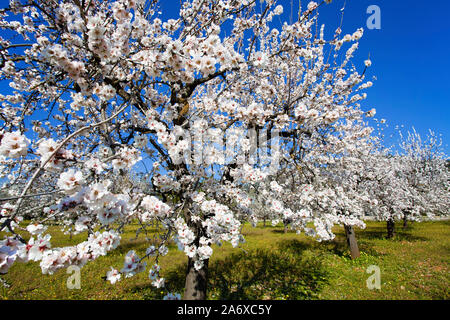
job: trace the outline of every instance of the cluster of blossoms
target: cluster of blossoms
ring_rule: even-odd
[[[64,160],[69,160],[74,158],[73,152],[60,147],[57,142],[50,138],[51,139],[45,139],[40,142],[36,152],[40,157],[40,162],[42,166],[46,162],[45,168],[48,170],[58,171],[64,168]]]
[[[22,156],[26,156],[28,152],[28,147],[31,141],[19,132],[7,132],[5,133],[0,133],[0,155],[5,157],[12,158],[18,158]]]
[[[46,229],[41,225],[30,225],[26,228],[32,233],[39,233],[37,238],[31,237],[29,241],[25,244],[18,240],[10,237],[0,241],[0,273],[6,273],[14,262],[40,261],[40,266],[43,274],[52,274],[56,271],[62,268],[66,268],[69,266],[77,266],[82,267],[89,261],[94,260],[100,256],[104,256],[110,251],[116,248],[120,242],[120,235],[113,231],[106,231],[102,233],[97,232],[89,236],[88,240],[75,246],[51,249],[50,241],[51,237],[48,233],[43,237],[41,233]]]
[[[1,205],[0,210],[0,224],[4,225],[4,224],[8,223],[11,230],[15,230],[23,220],[23,217],[19,216],[14,216],[13,214],[16,208],[16,206],[10,203],[6,202]]]
[[[65,193],[69,195],[71,195],[75,193],[81,189],[85,181],[84,180],[83,175],[81,171],[76,171],[73,169],[69,169],[68,171],[61,173],[59,178],[57,182],[57,186]]]
[[[54,211],[54,215],[59,213],[67,215],[79,212],[85,212],[82,214],[78,214],[74,222],[75,233],[83,232],[94,227],[96,220],[103,225],[110,225],[117,220],[123,219],[125,220],[133,213],[132,209],[135,205],[136,200],[125,194],[114,194],[107,189],[111,187],[112,182],[108,180],[93,183],[87,186],[80,183],[84,182],[81,173],[68,170],[69,172],[62,173],[58,182],[62,190],[71,195],[61,199],[55,207],[46,207],[46,210],[50,210]]]
[[[150,218],[159,217],[163,219],[167,217],[170,214],[171,210],[170,206],[153,196],[147,196],[143,198],[141,203],[142,207],[146,210],[146,213],[144,214],[147,219]]]
[[[190,229],[181,217],[175,221],[174,225],[177,231],[177,238],[176,238],[179,250],[184,250],[189,257],[194,257],[196,253],[196,249],[195,246],[190,246],[191,242],[192,244],[195,239],[195,235],[194,232]]]
[[[234,179],[242,181],[242,183],[256,183],[261,181],[265,179],[267,175],[267,173],[260,169],[256,168],[254,168],[248,164],[244,164],[241,168],[237,169],[232,169],[231,171],[231,175]]]
[[[43,274],[52,274],[59,269],[68,267],[69,266],[77,266],[82,267],[89,261],[97,259],[100,256],[104,256],[110,251],[115,249],[119,245],[121,237],[116,231],[106,231],[102,233],[97,232],[90,235],[87,241],[79,243],[75,246],[51,249],[52,250],[45,250],[42,254],[40,265]]]
[[[123,268],[121,269],[121,273],[125,274],[126,277],[130,277],[136,274],[144,271],[146,267],[146,262],[142,263],[140,262],[141,260],[134,250],[131,250],[126,254]]]
[[[113,284],[120,280],[123,274],[126,278],[131,277],[146,270],[147,262],[142,262],[142,258],[139,257],[133,249],[126,254],[124,261],[124,266],[120,271],[112,267],[107,273],[106,280],[110,281],[112,285]],[[165,279],[159,276],[160,268],[159,264],[154,264],[149,271],[149,277],[152,282],[152,285],[157,288],[162,288],[165,284]],[[146,250],[146,256],[153,256],[156,254],[156,250],[153,245]],[[161,246],[158,251],[162,255],[167,255],[167,249],[165,246]]]
[[[200,255],[204,261],[212,252],[209,247],[207,247],[209,241],[220,245],[222,241],[229,241],[235,248],[241,241],[240,229],[241,223],[228,207],[213,200],[203,200],[198,203],[201,211],[206,217],[202,222],[202,224],[206,229],[207,234],[209,238],[208,240],[203,242],[202,244],[205,248]]]
[[[194,267],[199,271],[204,265],[204,261],[209,259],[213,252],[211,245],[213,243],[220,245],[224,241],[229,241],[233,246],[237,246],[240,241],[240,234],[239,230],[240,224],[226,206],[220,204],[213,200],[206,200],[203,193],[198,193],[193,196],[194,203],[196,203],[195,208],[200,211],[203,215],[209,217],[202,219],[198,215],[193,217],[193,221],[202,221],[202,225],[205,229],[205,235],[199,238],[197,243],[195,233],[189,227],[183,219],[179,218],[175,221],[174,226],[177,232],[176,240],[179,250],[184,251],[187,256],[194,261]]]
[[[13,238],[7,238],[0,241],[0,274],[6,274],[11,266],[17,261],[20,262],[28,262],[28,259],[26,251],[26,246],[18,240]]]
[[[136,164],[136,163],[142,159],[138,150],[134,148],[125,147],[123,148],[122,148],[118,154],[118,158],[112,160],[112,165],[115,171],[123,169],[122,170],[130,168]]]

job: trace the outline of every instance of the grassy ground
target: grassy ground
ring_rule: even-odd
[[[282,227],[244,227],[246,242],[238,249],[234,249],[228,244],[216,249],[210,262],[210,282],[209,299],[449,299],[450,221],[415,223],[404,231],[399,225],[396,238],[392,240],[385,239],[385,224],[378,222],[369,222],[366,229],[356,231],[362,257],[355,260],[350,260],[342,228],[336,227],[337,236],[335,241],[319,243],[303,235],[298,235],[292,232],[284,233]],[[123,236],[122,244],[108,255],[88,264],[81,269],[81,289],[67,289],[67,279],[71,276],[63,269],[53,275],[42,275],[38,263],[15,264],[3,278],[11,285],[10,289],[0,286],[0,299],[160,299],[166,293],[152,287],[147,272],[139,274],[114,285],[101,279],[112,266],[120,269],[123,265],[124,255],[132,248],[142,255],[148,245],[142,240],[134,240],[136,226],[131,226]],[[177,250],[171,250],[169,254],[160,261],[168,290],[183,293],[186,256]],[[381,289],[367,289],[366,280],[372,275],[365,272],[370,265],[379,266],[381,273]],[[71,241],[60,233],[53,233],[52,246],[70,245]],[[78,235],[72,240],[81,242],[87,235]]]

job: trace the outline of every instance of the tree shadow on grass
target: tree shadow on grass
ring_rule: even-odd
[[[443,220],[440,222],[446,225],[450,226],[450,220]]]
[[[271,230],[272,233],[283,234],[296,233],[296,231],[289,228],[288,228],[286,232],[283,227],[282,229],[276,228],[278,229],[275,229]]]
[[[211,266],[211,284],[215,298],[227,300],[253,299],[257,300],[264,299],[310,299],[316,297],[327,280],[327,273],[323,267],[321,261],[315,257],[305,257],[302,253],[305,248],[303,245],[295,246],[290,242],[281,243],[277,248],[269,249],[257,249],[247,252],[239,252],[227,257],[223,260],[215,263]]]
[[[406,241],[410,242],[421,241],[428,241],[429,238],[412,234],[413,230],[412,226],[405,228],[398,226],[395,231],[395,237],[389,240],[394,241]],[[370,229],[364,230],[358,230],[356,234],[357,239],[373,240],[376,239],[380,240],[381,239],[388,239],[387,234],[386,227],[371,227]]]
[[[279,299],[300,300],[317,298],[324,285],[328,282],[328,273],[322,264],[320,257],[303,254],[308,245],[295,240],[281,242],[278,246],[268,249],[255,249],[247,251],[240,251],[227,256],[222,259],[211,261],[209,265],[209,275],[208,298],[222,300],[252,300]],[[168,271],[164,274],[169,291],[182,293],[184,289],[186,263]],[[154,290],[149,290],[149,286],[140,286],[132,289],[146,292],[145,299],[159,299],[162,297]]]

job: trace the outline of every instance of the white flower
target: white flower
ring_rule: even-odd
[[[88,160],[85,164],[88,169],[93,170],[96,174],[100,174],[106,169],[107,165],[97,158],[92,158]]]
[[[14,158],[18,158],[27,154],[27,149],[30,142],[24,135],[20,134],[17,130],[16,132],[10,132],[4,133],[1,139],[0,150],[0,155],[7,157]]]
[[[301,103],[294,109],[294,114],[296,118],[300,117],[304,118],[306,116],[307,108],[305,104]]]
[[[273,10],[274,15],[281,15],[283,12],[283,6],[281,5],[277,5],[274,10],[274,12]]]
[[[134,250],[130,250],[125,257],[124,266],[121,270],[122,273],[126,274],[126,278],[130,277],[140,272],[144,271],[145,267],[146,267],[146,263],[140,263],[139,260],[140,260]]]
[[[148,196],[144,197],[141,203],[142,206],[151,213],[156,215],[165,217],[170,211],[171,208],[166,204],[155,197],[153,196]]]
[[[76,171],[73,169],[69,169],[68,171],[61,173],[60,177],[57,183],[58,187],[64,191],[65,193],[70,195],[73,194],[79,190],[84,182],[84,180],[83,175],[81,171]]]
[[[156,254],[156,250],[155,246],[151,245],[153,246],[148,247],[146,250],[146,255],[150,256],[154,256]]]
[[[41,164],[47,161],[52,154],[56,151],[58,147],[58,143],[52,139],[48,139],[40,142],[36,153],[41,156],[40,160]],[[73,157],[72,153],[61,148],[55,155],[46,165],[46,169],[58,169],[62,168],[62,162],[60,159],[64,158],[68,159]]]
[[[318,4],[316,2],[312,1],[310,2],[309,2],[307,7],[308,11],[311,11],[317,8],[318,6]]]
[[[160,266],[156,264],[154,264],[150,270],[149,273],[149,278],[152,280],[156,280],[158,277],[159,276]]]
[[[276,181],[272,181],[270,184],[270,186],[271,190],[278,193],[282,192],[283,189],[282,188]]]
[[[157,288],[159,288],[164,287],[165,283],[165,279],[163,278],[159,278],[155,280],[151,284]]]
[[[357,30],[352,36],[352,40],[356,41],[360,39],[361,39],[361,38],[363,35],[363,29],[361,28]]]
[[[37,235],[42,233],[48,228],[40,224],[31,224],[26,227],[26,230],[33,235]]]
[[[376,108],[375,110],[374,108],[370,110],[366,113],[367,117],[374,117],[376,113]]]
[[[112,267],[111,266],[111,270],[107,272],[106,279],[106,280],[111,282],[112,285],[121,279],[121,273],[117,270]]]
[[[91,185],[85,193],[84,197],[86,202],[89,203],[95,203],[99,201],[105,196],[109,193],[107,189],[107,186],[103,183],[95,183]]]
[[[0,246],[0,274],[6,274],[16,259],[14,252],[10,247],[6,246]]]
[[[29,248],[28,255],[29,260],[37,261],[41,260],[45,251],[51,248],[51,246],[50,242],[51,236],[48,234],[43,237],[39,234],[36,240],[32,237],[29,241],[27,247]]]
[[[200,259],[204,260],[209,259],[213,252],[213,249],[209,246],[201,246],[197,249],[197,253]]]
[[[148,140],[146,136],[144,135],[136,134],[134,138],[134,146],[137,148],[145,148],[147,146]]]
[[[140,157],[140,153],[136,148],[130,147],[125,147],[120,150],[119,154],[119,158],[113,160],[112,163],[113,167],[115,171],[127,169],[130,169],[134,164],[142,159],[141,155]]]
[[[260,51],[257,51],[254,56],[254,60],[253,64],[256,66],[265,66],[265,65],[267,62],[267,58],[266,54]]]
[[[161,255],[163,256],[167,255],[168,251],[168,249],[165,245],[161,245],[159,248],[159,250],[158,250]]]
[[[325,121],[328,123],[332,123],[338,120],[339,118],[339,113],[335,111],[331,111],[327,113],[326,113],[325,117]]]
[[[91,218],[90,218],[86,216],[82,216],[78,218],[75,224],[75,229],[77,232],[81,232],[86,230],[88,229],[88,225],[91,221]]]
[[[197,251],[196,246],[194,245],[188,245],[184,247],[184,251],[188,257],[192,258],[196,255]]]
[[[200,270],[203,268],[204,264],[203,260],[197,260],[194,262],[194,266],[195,270],[199,271]]]
[[[111,148],[110,148],[106,146],[102,146],[100,147],[98,152],[100,157],[103,158],[107,158],[111,156],[112,155],[112,151]]]

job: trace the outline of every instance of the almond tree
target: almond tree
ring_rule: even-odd
[[[332,240],[335,236],[332,229],[335,224],[344,226],[349,247],[352,258],[359,257],[359,251],[353,227],[365,228],[364,218],[366,205],[371,202],[369,195],[360,185],[366,180],[366,162],[377,144],[376,138],[371,135],[372,131],[362,120],[363,112],[354,110],[354,121],[342,119],[329,125],[328,132],[321,131],[320,135],[315,134],[303,140],[297,150],[290,148],[291,154],[281,161],[281,168],[276,175],[270,176],[258,190],[265,202],[255,202],[251,205],[261,206],[272,213],[273,224],[277,224],[281,220],[291,222],[291,228],[299,232],[304,232],[320,241]],[[314,227],[307,224],[312,223]]]
[[[404,212],[403,219],[403,224],[405,228],[408,220],[417,220],[424,216],[432,219],[436,217],[448,215],[449,213],[448,204],[450,199],[449,184],[450,179],[448,171],[446,167],[447,157],[442,149],[442,140],[431,129],[424,140],[414,128],[405,137],[400,133],[401,140],[399,144],[400,150],[399,152],[402,165],[402,173],[408,184],[412,189],[412,198],[409,200],[410,204]]]
[[[414,129],[406,138],[401,135],[401,139],[397,149],[381,147],[368,159],[366,170],[368,179],[363,183],[362,188],[366,190],[374,201],[366,208],[369,214],[387,223],[387,238],[395,237],[395,222],[403,220],[420,221],[425,217],[431,219],[443,215],[448,215],[449,184],[448,171],[446,167],[446,157],[441,148],[442,143],[432,131],[424,141]]]
[[[145,253],[128,252],[121,270],[111,267],[106,278],[113,283],[145,270],[147,261],[153,261],[148,273],[153,285],[159,289],[166,284],[160,273],[159,259],[168,253],[168,241],[175,241],[188,258],[184,299],[206,299],[208,261],[213,252],[212,245],[228,241],[235,247],[242,241],[241,222],[252,216],[251,199],[245,191],[277,172],[279,157],[306,137],[314,137],[314,148],[326,148],[326,143],[319,143],[321,137],[340,118],[357,119],[361,114],[357,103],[366,96],[359,92],[372,85],[364,82],[365,66],[360,74],[350,62],[362,35],[362,29],[344,36],[339,28],[331,40],[324,40],[324,27],[318,24],[318,8],[327,1],[309,3],[305,10],[300,10],[296,22],[277,26],[272,20],[284,11],[275,1],[196,0],[183,1],[177,19],[161,20],[156,1],[132,0],[103,1],[95,0],[13,0],[0,11],[2,34],[0,49],[1,80],[9,85],[11,92],[1,96],[1,139],[2,171],[10,197],[1,199],[1,230],[10,234],[1,244],[0,271],[4,274],[15,261],[38,260],[44,274],[72,265],[80,266],[118,247],[125,225],[137,222],[140,226],[138,234],[148,240],[149,246]],[[49,222],[60,224],[67,233],[88,232],[87,240],[71,247],[51,248],[51,235],[45,227]],[[266,144],[252,144],[252,132],[266,132]],[[25,216],[33,222],[23,230],[19,223]],[[147,179],[148,185],[136,183],[135,174]],[[148,230],[149,226],[160,226],[156,236]],[[287,140],[277,148],[276,137]],[[24,231],[32,237],[25,241]],[[170,292],[165,298],[178,297]]]

